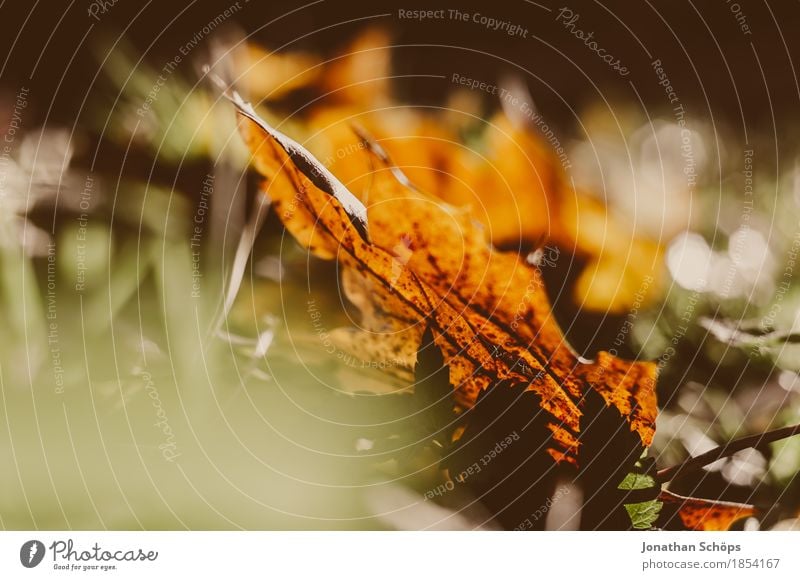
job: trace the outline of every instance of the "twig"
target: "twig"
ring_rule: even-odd
[[[800,434],[800,424],[798,424],[734,440],[694,457],[690,458],[679,464],[659,470],[656,475],[657,482],[663,483],[673,480],[680,474],[697,469],[720,459],[730,456],[739,451],[794,436]]]

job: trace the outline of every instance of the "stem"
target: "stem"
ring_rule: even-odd
[[[659,470],[656,475],[657,482],[664,483],[672,480],[685,472],[697,469],[742,450],[794,436],[800,434],[800,424],[765,432],[761,434],[753,435],[734,440],[694,457],[690,458],[679,464]]]

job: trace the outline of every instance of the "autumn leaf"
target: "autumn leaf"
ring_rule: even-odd
[[[275,100],[284,97],[293,91],[306,87],[319,79],[323,70],[320,60],[317,56],[304,52],[283,52],[267,51],[255,44],[247,44],[243,50],[234,54],[237,58],[237,68],[242,71],[240,81],[247,91],[271,100]]]
[[[368,158],[361,151],[362,140],[350,128],[354,123],[367,129],[419,189],[455,207],[464,209],[483,226],[492,245],[524,255],[544,240],[564,249],[584,264],[573,291],[573,301],[583,309],[607,313],[623,313],[658,296],[661,249],[659,243],[642,237],[600,201],[602,192],[575,190],[565,171],[564,143],[546,141],[554,133],[547,125],[539,126],[520,110],[500,110],[484,120],[476,93],[463,88],[450,95],[453,105],[437,110],[404,106],[391,95],[391,37],[383,28],[367,28],[333,57],[324,59],[301,52],[275,53],[252,47],[252,65],[242,66],[245,85],[254,95],[276,105],[275,98],[300,87],[320,95],[291,120],[306,146],[350,191],[359,196],[370,187],[371,171]],[[529,94],[517,94],[530,111],[536,108]],[[470,147],[462,139],[463,133],[471,133]]]
[[[696,531],[726,531],[738,520],[756,515],[759,510],[753,505],[686,497],[671,492],[665,489],[659,494],[659,499],[664,505],[661,515],[665,527],[674,528],[676,527]]]
[[[515,254],[496,251],[472,215],[416,188],[376,143],[360,135],[370,164],[369,187],[357,197],[307,150],[260,119],[251,107],[234,96],[239,113],[239,130],[252,153],[255,166],[267,179],[264,189],[288,231],[313,254],[323,259],[336,259],[343,269],[347,292],[364,314],[369,338],[358,343],[374,342],[373,351],[393,352],[403,358],[421,346],[426,328],[448,369],[457,409],[465,417],[456,449],[446,460],[451,472],[502,435],[495,432],[502,415],[502,429],[525,431],[524,443],[505,455],[501,462],[519,466],[531,460],[532,469],[516,482],[543,480],[543,486],[529,501],[541,500],[555,466],[571,469],[592,490],[617,483],[652,440],[656,412],[655,389],[656,367],[651,363],[624,361],[601,351],[594,362],[582,359],[570,348],[552,315],[539,270]],[[584,518],[602,518],[600,503],[584,507]]]

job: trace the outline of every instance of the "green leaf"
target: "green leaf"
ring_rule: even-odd
[[[654,478],[648,475],[640,473],[631,472],[627,474],[623,481],[619,484],[618,489],[625,490],[636,490],[647,489],[655,487],[656,485]]]
[[[657,500],[652,500],[644,502],[627,504],[625,506],[631,520],[633,528],[642,530],[652,528],[660,513],[663,503]]]
[[[657,499],[660,487],[654,477],[647,473],[652,465],[652,459],[642,459],[636,466],[638,470],[627,474],[617,488],[629,492],[630,499],[646,500],[626,503],[625,506],[634,529],[651,529],[659,516],[663,503]]]

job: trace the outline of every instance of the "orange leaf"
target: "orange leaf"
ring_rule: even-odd
[[[370,285],[369,300],[392,321],[392,331],[400,331],[417,346],[426,327],[430,327],[448,366],[458,405],[465,409],[474,406],[479,396],[499,384],[518,385],[536,395],[537,405],[551,416],[546,452],[557,461],[577,462],[581,434],[595,417],[584,417],[587,395],[599,396],[643,446],[651,444],[655,418],[655,364],[624,361],[602,352],[595,363],[582,360],[566,342],[552,314],[538,269],[513,254],[494,251],[483,229],[467,211],[454,208],[414,188],[374,142],[366,144],[372,166],[368,187],[359,199],[305,149],[261,120],[249,106],[234,96],[239,112],[239,128],[253,155],[257,169],[267,178],[266,190],[280,219],[297,240],[318,257],[338,260],[343,267]]]
[[[685,528],[696,531],[727,531],[733,523],[741,519],[755,515],[759,512],[753,505],[721,501],[717,501],[681,496],[663,489],[659,497],[660,501],[664,502],[666,508],[665,513],[677,514]]]

